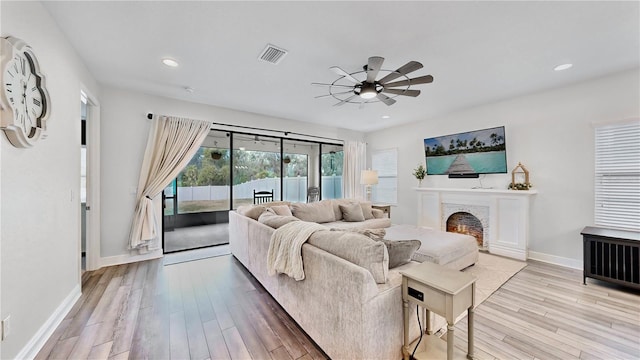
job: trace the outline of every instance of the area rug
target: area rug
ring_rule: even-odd
[[[475,265],[463,270],[463,272],[471,274],[477,277],[476,286],[476,307],[485,300],[494,292],[497,290],[512,277],[527,265],[525,261],[521,261],[508,258],[483,252],[479,252],[479,261]]]
[[[475,307],[479,305],[511,278],[526,266],[526,262],[491,254],[484,252],[479,252],[479,259],[476,264],[463,270],[463,272],[471,274],[477,277],[476,286],[476,298]],[[433,324],[433,331],[439,335],[446,332],[446,323],[445,319],[436,315]],[[466,316],[466,311],[455,320],[457,322]]]

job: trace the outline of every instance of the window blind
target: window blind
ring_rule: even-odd
[[[640,231],[640,120],[628,123],[598,126],[595,130],[595,225],[609,227]]]
[[[373,187],[372,198],[374,202],[388,204],[397,204],[397,149],[376,150],[372,154],[372,170],[378,170],[379,183]]]

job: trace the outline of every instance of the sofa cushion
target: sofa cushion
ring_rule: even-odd
[[[292,216],[284,216],[276,214],[273,209],[268,209],[262,213],[258,219],[258,223],[259,222],[266,225],[276,229],[284,225],[294,221],[301,221],[297,218]]]
[[[269,207],[285,205],[289,206],[292,203],[288,201],[273,201],[271,202],[264,203],[260,204],[266,207]]]
[[[365,220],[364,215],[362,211],[362,207],[357,203],[351,203],[347,204],[340,204],[339,207],[341,211],[344,221],[351,222],[360,222]]]
[[[422,245],[412,256],[412,260],[419,262],[427,261],[442,265],[446,265],[464,257],[468,254],[474,254],[477,258],[478,248],[477,243],[473,236],[437,230],[409,225],[394,225],[386,230],[385,239],[390,240],[413,239],[417,239],[421,241]]]
[[[366,220],[362,222],[352,222],[338,221],[327,223],[323,223],[322,225],[332,228],[347,229],[351,228],[364,229],[368,229],[389,228],[391,225],[391,221],[387,217],[382,219],[374,219]]]
[[[389,260],[386,247],[382,242],[372,240],[365,236],[357,233],[347,232],[317,231],[313,234],[307,242],[312,245],[353,263],[366,269],[372,274],[374,280],[380,284],[386,282],[389,268]]]
[[[270,210],[271,209],[275,211],[275,214],[283,216],[291,216],[293,215],[289,206],[290,205],[277,205],[275,206],[270,206]]]
[[[421,244],[420,240],[386,240],[379,238],[381,239],[377,240],[383,242],[387,248],[389,259],[389,268],[391,269],[402,265],[407,263],[411,261],[412,257],[416,251],[420,248]]]
[[[319,201],[321,202],[305,203],[292,203],[291,208],[293,216],[294,216],[301,220],[310,222],[323,223],[335,221],[335,216],[332,203],[329,201]]]
[[[386,234],[386,230],[383,228],[372,229],[350,228],[344,229],[336,228],[332,228],[329,230],[334,231],[345,231],[357,233],[364,235],[372,239],[373,240],[380,240],[384,238]]]
[[[237,210],[238,213],[247,217],[257,220],[260,216],[266,209],[266,207],[261,205],[246,205],[242,206],[239,206]]]

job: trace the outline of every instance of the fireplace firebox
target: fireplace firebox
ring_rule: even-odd
[[[456,212],[449,216],[446,222],[446,231],[469,235],[473,236],[476,240],[480,248],[484,248],[483,226],[480,220],[475,216],[467,212]]]

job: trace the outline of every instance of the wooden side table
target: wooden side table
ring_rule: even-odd
[[[374,209],[382,210],[383,212],[387,214],[387,215],[390,220],[390,214],[391,206],[389,205],[377,204],[373,204],[372,207]]]
[[[442,266],[428,262],[424,262],[419,265],[402,271],[402,287],[404,326],[404,342],[403,351],[404,359],[408,360],[412,350],[409,339],[409,319],[410,315],[409,306],[410,301],[426,309],[426,319],[428,324],[431,311],[444,317],[447,322],[447,337],[446,352],[448,360],[454,359],[454,322],[457,316],[466,310],[468,314],[468,346],[466,358],[474,359],[474,338],[473,331],[475,296],[475,287],[476,277],[462,272],[446,268]],[[442,341],[429,341],[426,357],[435,350],[433,346]],[[418,353],[415,358],[421,358]],[[430,329],[427,323],[426,329]]]

